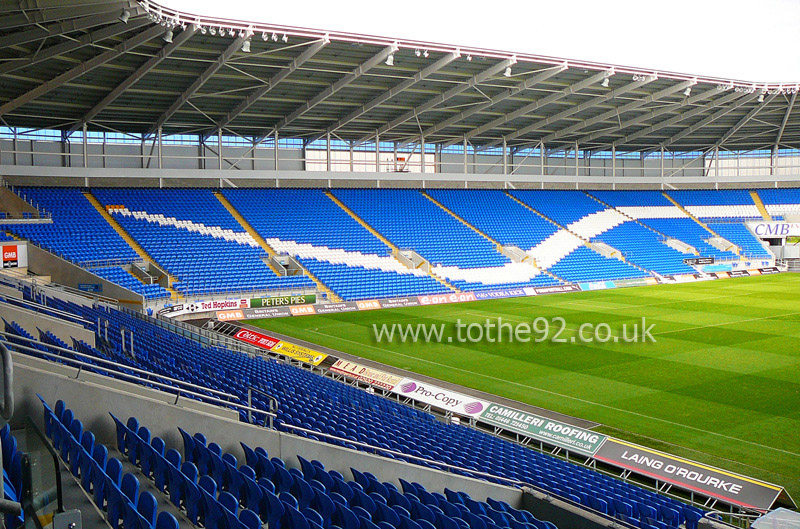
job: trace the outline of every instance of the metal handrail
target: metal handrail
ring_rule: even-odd
[[[45,343],[38,340],[29,338],[11,333],[4,332],[0,332],[0,336],[8,338],[9,337],[16,339],[25,341],[29,343],[41,345],[48,348],[89,359],[93,361],[108,365],[118,369],[123,369],[135,372],[150,377],[155,377],[188,387],[189,388],[205,391],[229,398],[238,399],[238,396],[228,393],[210,388],[208,388],[156,373],[90,355],[69,349]],[[36,352],[42,352],[41,350],[29,348]],[[65,357],[57,355],[60,359]],[[12,344],[17,348],[18,344]]]
[[[130,380],[140,385],[148,384],[163,389],[177,391],[176,399],[173,404],[177,404],[181,394],[197,397],[200,400],[208,401],[212,404],[219,405],[223,407],[232,407],[242,411],[265,415],[271,419],[276,418],[276,415],[267,411],[249,407],[235,402],[231,402],[206,395],[164,384],[150,380],[146,380],[123,372],[115,372],[115,376],[121,378]],[[74,363],[79,366],[78,375],[85,368],[97,368],[97,364],[92,364],[34,348],[17,344],[12,344],[15,349],[33,352],[39,355],[43,355]],[[210,389],[196,386],[204,391],[210,391]],[[47,347],[51,345],[38,342]]]
[[[38,303],[34,301],[15,299],[17,298],[0,298],[0,303],[3,303],[17,307],[34,311],[38,313],[50,312],[58,315],[75,323],[81,322],[80,323],[88,325],[94,325],[95,322],[85,319],[77,315],[70,313]]]

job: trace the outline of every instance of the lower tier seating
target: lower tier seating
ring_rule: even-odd
[[[117,363],[213,389],[233,393],[241,404],[246,403],[249,386],[278,400],[276,425],[279,430],[295,433],[294,426],[308,429],[300,435],[357,450],[365,448],[360,443],[405,454],[394,458],[436,468],[438,462],[479,471],[512,480],[532,484],[586,505],[601,499],[610,513],[617,496],[626,498],[636,512],[645,511],[655,520],[665,524],[674,519],[672,509],[682,513],[683,504],[585,468],[504,440],[466,426],[441,423],[431,414],[411,408],[340,382],[283,363],[202,345],[131,314],[103,306],[88,307],[55,298],[47,298],[46,304],[54,309],[78,315],[88,322],[100,321],[104,329],[108,321],[108,335],[100,340],[98,349],[77,341],[72,344],[78,351],[97,359],[97,365],[90,368],[104,375],[117,376],[117,372],[103,365],[101,359],[112,359]],[[136,346],[135,358],[126,353],[120,336],[123,328],[132,333]],[[264,411],[271,409],[268,399],[253,398],[253,406]],[[264,425],[264,416],[255,416],[253,422]],[[412,456],[437,462],[427,463],[414,460]],[[172,392],[180,392],[180,386],[174,381]],[[246,422],[249,418],[240,411],[240,418]],[[664,513],[652,505],[666,507]],[[468,470],[454,472],[472,475]]]
[[[339,294],[341,298],[347,301],[417,295],[425,295],[453,292],[428,275],[417,275],[410,273],[400,273],[327,262],[309,258],[299,260],[304,267],[327,286]]]

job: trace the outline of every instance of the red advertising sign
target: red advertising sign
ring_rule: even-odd
[[[2,264],[3,268],[14,267],[18,266],[18,247],[15,245],[5,245],[2,247],[3,251],[3,257]]]
[[[277,339],[254,331],[244,329],[240,329],[234,336],[236,339],[270,350],[281,341]]]

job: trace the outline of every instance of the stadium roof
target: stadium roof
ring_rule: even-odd
[[[360,142],[384,141],[436,143],[445,146],[465,141],[482,148],[505,144],[513,148],[544,144],[547,149],[607,150],[636,151],[702,151],[716,147],[733,151],[800,147],[800,114],[793,111],[798,85],[775,85],[689,75],[475,48],[210,18],[179,12],[151,2],[129,0],[0,0],[0,119],[5,126],[60,129],[67,134],[82,129],[137,133],[192,134],[231,134],[260,137],[274,134],[311,140],[327,137]]]

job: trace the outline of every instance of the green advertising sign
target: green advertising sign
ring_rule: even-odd
[[[618,280],[612,281],[616,287],[628,287],[641,286],[645,286],[649,284],[644,278],[637,278],[635,279],[628,279]]]
[[[283,296],[260,298],[254,298],[250,300],[250,308],[257,308],[299,305],[312,304],[316,303],[316,294],[311,294],[309,295]]]
[[[487,408],[477,420],[517,433],[575,452],[590,456],[595,454],[607,437],[601,434],[543,417],[492,403]]]

